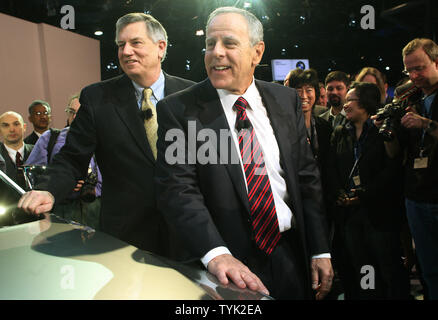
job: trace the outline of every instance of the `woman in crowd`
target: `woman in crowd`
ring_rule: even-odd
[[[377,85],[367,82],[353,82],[347,94],[344,107],[347,121],[345,125],[337,127],[332,134],[329,161],[329,197],[335,207],[334,213],[335,223],[335,237],[333,245],[333,253],[344,286],[346,299],[409,299],[409,285],[407,273],[402,264],[400,249],[401,197],[401,158],[391,159],[387,156],[384,141],[370,118],[381,103],[381,91]]]
[[[381,96],[380,102],[382,106],[383,104],[384,106],[386,99],[386,89],[384,77],[382,73],[377,69],[372,67],[364,67],[358,74],[355,79],[358,82],[368,82],[376,84],[378,86]]]

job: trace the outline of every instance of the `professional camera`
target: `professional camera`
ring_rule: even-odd
[[[399,86],[395,89],[395,93],[393,101],[377,111],[377,116],[376,120],[380,121],[384,121],[382,126],[379,131],[379,132],[383,137],[385,141],[392,141],[395,136],[395,131],[400,124],[401,118],[406,114],[406,110],[403,106],[403,101],[412,99],[415,101],[421,93],[421,90],[413,84],[414,83],[410,80],[403,85]]]
[[[385,141],[392,141],[395,136],[395,129],[399,126],[401,118],[405,115],[406,112],[404,108],[398,104],[393,102],[384,106],[384,107],[378,110],[376,116],[376,120],[381,121],[383,120],[383,124],[379,130],[379,132],[382,136]]]
[[[97,184],[98,178],[96,173],[90,170],[89,171],[86,178],[85,177],[84,183],[81,189],[80,198],[82,200],[85,202],[93,202],[96,198],[95,188]]]

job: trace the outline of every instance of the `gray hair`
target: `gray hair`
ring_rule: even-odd
[[[73,100],[78,99],[79,101],[80,97],[80,93],[76,93],[74,94],[69,97],[67,106],[70,107]]]
[[[46,107],[49,114],[51,114],[51,108],[48,102],[41,100],[34,100],[30,105],[28,108],[29,115],[31,115],[34,107],[40,105],[42,105]]]
[[[168,40],[167,33],[161,23],[152,16],[148,14],[140,13],[129,13],[119,18],[116,23],[116,36],[115,41],[117,45],[118,37],[121,30],[130,24],[138,22],[144,22],[146,27],[147,33],[150,39],[155,43],[161,40],[166,41],[166,46],[163,57],[162,57],[161,61],[164,61],[167,51],[167,46]]]
[[[239,8],[233,7],[221,7],[216,9],[209,15],[206,26],[206,30],[207,32],[212,19],[219,15],[223,14],[232,13],[238,14],[245,18],[247,23],[250,42],[252,46],[255,46],[258,42],[263,41],[263,28],[262,24],[256,16],[249,12],[245,10]]]

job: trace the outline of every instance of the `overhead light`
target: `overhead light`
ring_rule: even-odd
[[[95,31],[94,34],[94,35],[99,36],[103,35],[103,31],[97,30],[99,31]]]
[[[388,66],[386,66],[385,70],[389,71],[390,69],[390,67]]]
[[[245,1],[243,5],[244,8],[247,9],[252,7],[252,4],[250,2],[246,1]]]
[[[201,29],[202,30],[197,30],[196,32],[196,36],[203,36],[204,35],[204,31]]]

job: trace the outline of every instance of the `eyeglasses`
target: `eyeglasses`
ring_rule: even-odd
[[[76,115],[77,113],[75,110],[69,107],[68,106],[65,110],[65,112],[70,114],[72,115]]]
[[[48,116],[49,114],[49,112],[45,111],[46,112],[41,112],[37,111],[39,112],[34,112],[34,115],[39,116],[43,116],[41,115]]]
[[[414,73],[420,73],[428,67],[428,65],[424,66],[418,66],[403,70],[402,73],[407,76]]]

